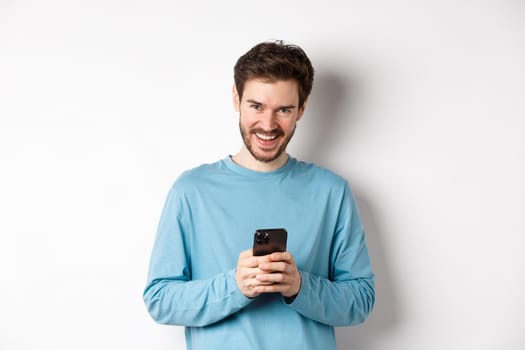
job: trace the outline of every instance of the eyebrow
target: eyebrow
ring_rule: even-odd
[[[297,107],[294,105],[285,105],[277,108],[277,110],[282,109],[293,109]],[[249,102],[247,103],[255,104],[259,105],[264,106],[264,104],[258,101],[251,99],[249,99],[245,101]]]

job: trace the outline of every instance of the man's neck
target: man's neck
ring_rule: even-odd
[[[283,152],[279,157],[274,160],[269,162],[265,162],[255,159],[249,151],[244,147],[236,154],[231,159],[238,165],[251,170],[261,172],[270,172],[276,170],[280,168],[286,164],[288,160],[288,156],[286,152]]]

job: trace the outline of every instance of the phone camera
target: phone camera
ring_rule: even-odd
[[[269,239],[269,234],[266,232],[257,232],[256,235],[255,240],[257,244],[265,244],[269,243],[270,237]]]

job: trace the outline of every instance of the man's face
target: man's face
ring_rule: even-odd
[[[271,82],[260,79],[253,79],[245,82],[242,100],[239,100],[239,96],[235,88],[233,94],[235,110],[240,113],[239,125],[244,144],[254,159],[258,161],[268,163],[286,155],[284,152],[295,130],[296,122],[302,117],[304,110],[304,105],[299,108],[298,83],[294,80],[279,81]]]

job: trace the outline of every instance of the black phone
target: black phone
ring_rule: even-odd
[[[260,229],[256,230],[254,235],[253,252],[253,256],[260,256],[270,254],[274,252],[286,252],[287,235],[287,231],[283,228],[273,228],[271,229]]]

